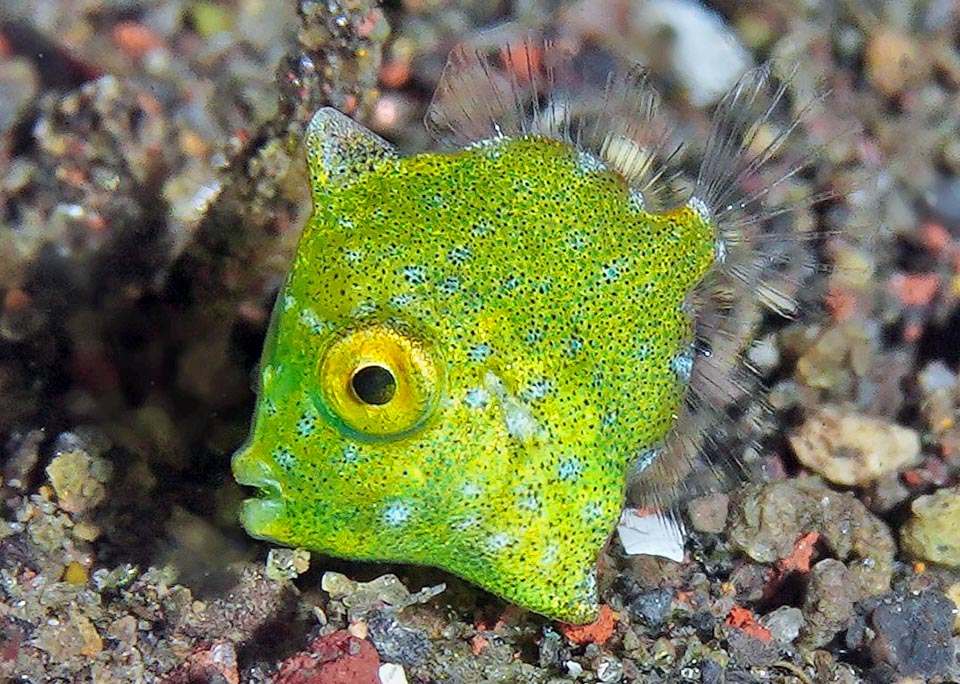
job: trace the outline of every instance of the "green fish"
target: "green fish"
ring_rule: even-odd
[[[334,109],[323,108],[312,118],[306,137],[314,209],[275,309],[260,367],[259,394],[249,442],[232,457],[236,481],[259,489],[259,497],[244,502],[241,521],[252,536],[341,558],[423,564],[448,570],[522,607],[568,623],[588,623],[598,616],[597,560],[620,516],[627,474],[669,459],[671,443],[685,442],[683,417],[695,365],[711,362],[696,336],[696,291],[717,274],[748,285],[753,298],[765,283],[757,242],[744,238],[753,219],[735,217],[733,193],[753,161],[776,152],[780,139],[749,155],[753,132],[736,128],[739,113],[769,85],[768,70],[751,71],[719,107],[706,158],[689,200],[661,207],[669,147],[653,90],[642,69],[611,77],[591,112],[579,114],[563,82],[572,67],[561,49],[530,43],[492,58],[460,52],[447,66],[430,114],[429,123],[465,141],[460,148],[402,157],[393,146]],[[672,493],[652,487],[657,505],[668,503]]]

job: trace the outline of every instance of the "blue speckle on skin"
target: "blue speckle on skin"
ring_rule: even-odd
[[[618,418],[618,414],[617,410],[613,410],[603,414],[601,418],[601,424],[603,428],[609,428],[614,426],[617,422]]]
[[[545,331],[536,327],[529,330],[525,336],[526,342],[532,345],[537,345],[543,342],[545,338]]]
[[[402,268],[402,273],[407,282],[414,285],[423,285],[426,281],[426,270],[421,266],[412,265],[414,266],[406,266]]]
[[[547,378],[536,378],[529,385],[520,392],[520,398],[525,401],[530,402],[535,402],[544,398],[551,392],[554,386],[553,382]]]
[[[517,506],[523,510],[533,512],[538,512],[541,508],[542,504],[539,498],[535,493],[533,493],[522,496],[517,499]]]
[[[325,333],[329,326],[327,322],[322,319],[311,309],[304,308],[299,313],[298,320],[309,329],[311,333],[319,335]]]
[[[471,230],[472,235],[476,237],[483,237],[489,234],[492,230],[491,226],[485,221],[481,221],[476,223]]]
[[[578,252],[587,247],[589,243],[586,237],[579,231],[573,231],[566,239],[566,245],[568,249]]]
[[[471,498],[475,498],[481,495],[484,489],[481,486],[474,483],[466,483],[461,487],[461,492],[464,497]]]
[[[631,468],[635,474],[640,474],[647,468],[660,456],[661,452],[659,448],[648,448],[639,453],[635,461],[631,464]]]
[[[391,296],[389,301],[391,305],[396,308],[404,308],[414,301],[414,296],[409,293],[401,293]]]
[[[458,532],[462,532],[470,528],[475,527],[480,524],[480,517],[474,514],[473,515],[469,515],[453,521],[451,524],[452,529]]]
[[[606,283],[611,283],[617,280],[621,277],[622,266],[617,263],[611,263],[609,264],[605,264],[601,269],[601,280]]]
[[[583,350],[584,346],[583,340],[579,337],[573,336],[566,340],[566,348],[565,353],[569,356],[574,356]]]
[[[647,360],[650,356],[652,349],[649,343],[643,342],[638,345],[634,351],[634,356],[637,360],[642,361]]]
[[[449,295],[455,294],[460,288],[460,280],[456,277],[451,276],[445,278],[438,284],[437,288],[442,294]]]
[[[296,460],[292,451],[284,447],[277,447],[270,453],[273,459],[283,470],[289,470],[297,466]]]
[[[491,534],[486,540],[485,547],[492,552],[497,552],[502,550],[512,543],[513,540],[511,536],[502,532]]]
[[[484,362],[494,353],[492,347],[486,343],[480,343],[471,348],[468,352],[468,357],[471,362],[480,363]]]
[[[317,416],[313,410],[307,410],[302,413],[295,427],[296,433],[300,438],[306,438],[313,434],[316,426]]]
[[[591,374],[590,382],[592,389],[598,389],[603,387],[605,383],[604,373],[598,369]]]
[[[544,279],[534,284],[533,290],[538,293],[544,295],[548,294],[552,291],[553,287],[553,283],[551,279]]]
[[[468,390],[464,399],[464,403],[471,409],[482,409],[488,407],[490,400],[490,396],[488,390],[481,388],[472,388]]]
[[[670,362],[672,370],[682,382],[686,383],[690,381],[692,375],[694,363],[694,356],[692,348],[688,348],[673,357]]]
[[[409,506],[404,502],[395,502],[387,505],[383,511],[383,519],[385,524],[394,527],[407,522],[411,516],[411,511]]]
[[[355,444],[349,443],[345,443],[342,449],[342,456],[344,461],[349,464],[354,464],[360,461],[360,457],[359,450]]]
[[[600,519],[603,515],[603,508],[598,502],[592,502],[585,505],[582,512],[583,514],[583,518],[588,522],[593,522]]]
[[[448,252],[448,259],[454,266],[460,266],[469,261],[472,256],[472,251],[468,248],[464,246],[456,246]]]
[[[570,481],[578,478],[582,475],[583,467],[579,460],[575,458],[570,458],[561,462],[558,467],[558,475],[560,479]]]
[[[376,312],[379,308],[376,302],[368,299],[361,302],[351,310],[351,317],[358,318],[366,317]]]

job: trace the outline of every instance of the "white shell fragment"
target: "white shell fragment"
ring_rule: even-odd
[[[684,558],[685,531],[681,523],[673,517],[654,512],[645,513],[632,509],[624,509],[617,527],[617,532],[625,552],[629,555],[653,555],[677,562],[682,562]]]

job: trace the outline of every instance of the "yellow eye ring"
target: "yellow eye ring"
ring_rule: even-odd
[[[444,378],[443,367],[436,349],[398,324],[390,323],[378,323],[365,327],[347,331],[330,344],[319,363],[322,412],[334,426],[350,437],[367,441],[402,438],[423,427],[437,408]]]

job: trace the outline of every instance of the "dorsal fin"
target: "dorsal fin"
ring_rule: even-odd
[[[386,160],[397,158],[396,148],[388,142],[334,108],[324,107],[316,112],[308,125],[306,133],[306,144],[313,191],[315,197],[327,187],[342,184],[363,173],[368,172]]]
[[[426,117],[427,127],[439,138],[460,146],[492,138],[538,136],[564,141],[606,163],[608,167],[620,173],[640,195],[648,212],[674,208],[680,202],[671,194],[674,171],[669,163],[677,147],[669,148],[670,129],[660,111],[660,97],[651,84],[648,72],[640,66],[609,74],[605,81],[595,83],[565,45],[530,36],[521,42],[489,50],[456,49],[449,58]]]

